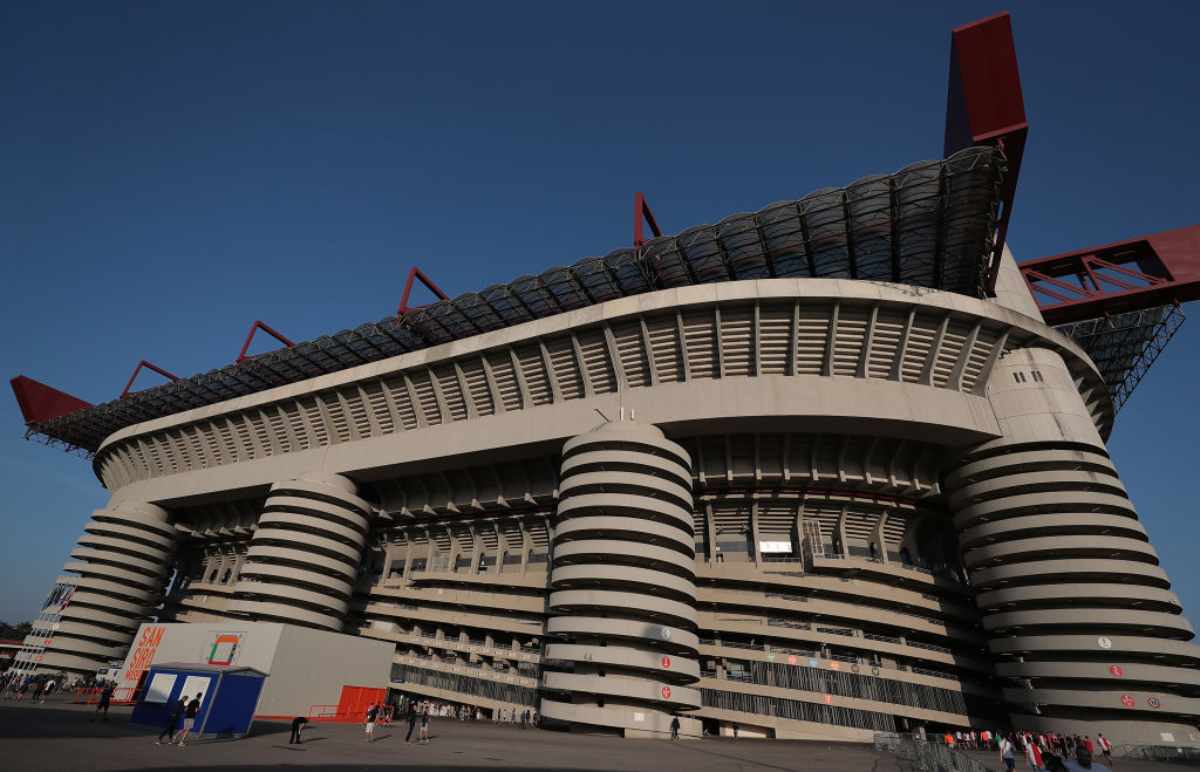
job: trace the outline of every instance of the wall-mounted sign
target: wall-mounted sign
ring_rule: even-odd
[[[1105,649],[1111,649],[1113,644],[1110,638],[1102,636],[1097,639],[1097,643],[1100,648]]]
[[[1123,668],[1119,665],[1114,664],[1109,667],[1109,672],[1115,677],[1121,677],[1125,674]]]
[[[759,541],[759,551],[762,553],[791,553],[793,549],[791,541]]]
[[[235,660],[245,633],[237,632],[222,632],[215,634],[206,654],[208,664],[222,666],[231,665]]]
[[[153,662],[154,656],[166,632],[166,627],[159,625],[145,625],[142,630],[131,651],[122,681],[128,686],[136,686],[143,675]]]

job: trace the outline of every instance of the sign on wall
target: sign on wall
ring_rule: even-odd
[[[233,665],[245,634],[241,632],[220,632],[215,634],[207,650],[204,654],[208,664],[213,665],[224,666]]]
[[[122,685],[126,687],[136,687],[143,675],[149,668],[166,631],[166,627],[162,625],[145,625],[131,650],[122,680]]]

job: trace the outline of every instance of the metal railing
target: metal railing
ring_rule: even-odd
[[[1118,745],[1113,747],[1112,755],[1117,758],[1179,763],[1194,764],[1200,760],[1200,748],[1164,745]]]
[[[965,753],[950,748],[942,744],[916,739],[909,735],[890,733],[876,733],[875,749],[879,751],[888,751],[911,763],[913,769],[923,772],[992,772],[988,767]]]

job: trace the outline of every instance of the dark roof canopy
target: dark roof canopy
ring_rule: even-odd
[[[990,147],[969,147],[942,161],[917,162],[891,175],[867,177],[842,188],[823,188],[801,199],[779,202],[753,213],[734,214],[713,225],[702,225],[650,241],[639,249],[622,249],[474,292],[393,317],[261,355],[28,426],[28,432],[94,453],[110,434],[134,424],[500,328],[617,298],[668,288],[713,282],[776,277],[847,278],[901,283],[982,297],[1005,161],[999,151]]]

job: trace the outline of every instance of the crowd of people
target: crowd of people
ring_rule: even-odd
[[[1090,735],[1066,735],[1053,733],[1010,732],[1004,733],[986,730],[946,733],[941,739],[948,747],[974,751],[998,751],[1005,770],[1014,770],[1021,759],[1029,770],[1051,772],[1086,770],[1093,772],[1110,772],[1112,743],[1100,732],[1094,741]],[[1097,756],[1101,757],[1104,763],[1096,763]]]
[[[377,727],[398,720],[408,723],[405,742],[412,742],[415,732],[418,744],[428,744],[430,740],[429,729],[432,718],[437,717],[465,722],[474,721],[482,722],[489,719],[481,708],[465,705],[457,705],[430,700],[402,697],[398,703],[374,702],[367,707],[363,715],[364,732],[367,742],[374,742]],[[493,723],[520,725],[522,729],[538,726],[539,717],[536,710],[529,707],[499,708],[491,713],[490,719]],[[296,717],[292,723],[289,744],[302,744],[302,733],[308,723],[308,718]]]
[[[0,676],[0,699],[11,699],[21,701],[28,699],[41,701],[56,693],[72,692],[77,689],[91,689],[102,688],[111,681],[99,679],[93,674],[84,677],[62,673],[53,673],[43,672],[32,674],[13,670]]]

